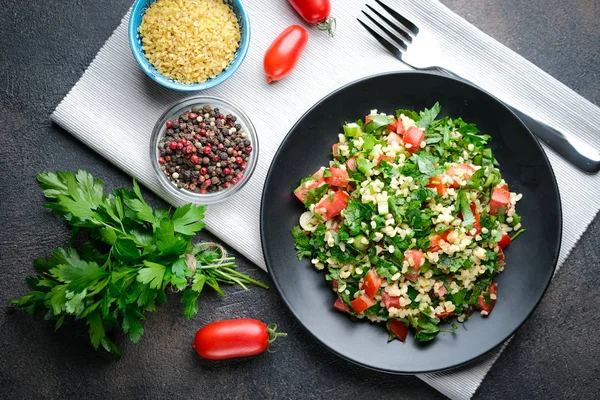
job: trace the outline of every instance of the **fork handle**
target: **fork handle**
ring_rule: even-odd
[[[537,137],[554,150],[566,160],[576,167],[587,173],[593,174],[600,171],[600,155],[597,150],[588,144],[576,137],[571,135],[568,136],[544,123],[535,119],[515,108],[507,105]]]
[[[600,171],[600,153],[591,146],[573,135],[567,135],[548,125],[505,103],[504,103],[510,110],[514,112],[529,129],[536,136],[555,151],[567,161],[584,172],[594,174]],[[445,68],[439,67],[432,67],[423,69],[426,70],[441,73],[463,81],[476,86],[475,84],[452,72]]]

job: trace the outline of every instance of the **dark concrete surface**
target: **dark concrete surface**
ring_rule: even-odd
[[[130,185],[130,178],[49,121],[49,114],[77,80],[132,3],[127,0],[67,0],[39,1],[1,0],[0,5],[0,225],[0,397],[10,399],[56,398],[365,398],[434,399],[444,397],[414,377],[384,375],[351,365],[328,352],[295,322],[274,290],[251,289],[248,293],[231,287],[224,299],[212,294],[202,295],[199,315],[189,322],[180,316],[180,305],[176,296],[169,296],[169,305],[148,318],[145,337],[135,346],[122,336],[116,338],[125,355],[119,363],[111,360],[104,352],[91,350],[85,328],[75,323],[56,332],[40,318],[31,318],[7,305],[8,300],[17,298],[26,291],[24,277],[33,273],[31,261],[64,244],[69,232],[63,222],[41,207],[44,198],[35,181],[36,171],[85,168],[104,181],[108,189]],[[596,218],[552,283],[550,289],[531,319],[520,329],[476,393],[477,399],[591,399],[600,397],[599,363],[600,329],[599,305],[600,219]],[[503,0],[443,0],[445,4],[489,34],[516,50],[596,104],[600,103],[599,57],[600,53],[600,2],[596,0]],[[290,335],[276,344],[277,352],[248,359],[214,363],[199,360],[189,346],[197,328],[210,320],[245,316],[276,322]],[[241,268],[268,283],[267,275],[240,257]],[[145,192],[152,205],[163,205],[159,199]],[[206,232],[200,237],[212,239]]]

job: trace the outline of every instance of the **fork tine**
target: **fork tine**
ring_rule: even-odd
[[[407,50],[407,46],[405,42],[403,40],[386,28],[380,23],[364,11],[361,12],[387,35],[395,41],[401,47],[405,50]]]
[[[391,15],[395,18],[401,23],[409,30],[415,35],[417,35],[419,31],[418,27],[413,23],[401,15],[390,7],[379,0],[374,0]]]
[[[405,32],[404,30],[393,23],[390,20],[368,4],[366,4],[367,9],[368,8],[376,15],[384,21],[391,27],[400,35],[407,41],[412,44],[412,36]]]
[[[390,52],[397,57],[401,59],[402,55],[402,51],[378,33],[371,28],[361,20],[357,18],[358,22],[381,44]]]

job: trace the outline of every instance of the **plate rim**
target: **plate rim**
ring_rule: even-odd
[[[361,367],[380,372],[396,375],[406,375],[425,374],[453,370],[483,359],[501,346],[508,343],[517,331],[530,319],[532,314],[538,307],[545,295],[555,274],[562,245],[563,231],[563,216],[561,196],[553,167],[538,138],[534,135],[526,124],[501,100],[487,91],[469,82],[452,77],[431,72],[410,70],[408,71],[391,71],[366,76],[352,81],[339,87],[322,97],[303,113],[289,130],[280,143],[273,157],[266,175],[261,195],[261,201],[259,216],[261,247],[265,264],[270,277],[279,295],[298,323],[322,346],[343,359]],[[457,82],[471,87],[490,97],[508,112],[512,114],[534,141],[550,171],[551,179],[556,195],[558,207],[558,244],[553,255],[552,272],[544,283],[544,288],[541,295],[525,318],[504,338],[485,351],[459,363],[450,366],[432,369],[415,371],[402,371],[379,368],[349,357],[335,350],[329,346],[308,328],[294,310],[281,287],[279,282],[271,272],[269,265],[268,248],[265,242],[265,224],[264,217],[266,193],[269,179],[273,171],[275,162],[278,158],[284,146],[298,126],[312,111],[333,95],[361,82],[390,75],[418,75],[433,76]]]

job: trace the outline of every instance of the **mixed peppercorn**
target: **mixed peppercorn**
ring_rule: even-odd
[[[202,194],[218,192],[238,183],[243,178],[246,167],[253,149],[252,144],[247,134],[237,120],[235,115],[221,113],[219,109],[206,105],[202,107],[195,106],[180,115],[175,119],[167,121],[165,135],[159,140],[158,147],[159,153],[158,162],[163,173],[179,188]]]

